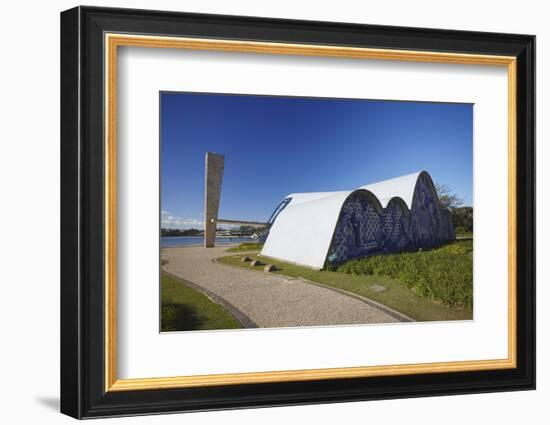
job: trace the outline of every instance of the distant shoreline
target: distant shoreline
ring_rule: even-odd
[[[204,237],[204,235],[161,235],[162,238],[176,237],[185,238],[197,238]],[[245,238],[256,239],[251,236],[230,235],[216,235],[216,238]]]
[[[161,235],[161,237],[200,237],[205,235]]]
[[[199,236],[161,236],[160,241],[160,248],[182,246],[198,246],[203,245],[204,241],[204,235]],[[216,236],[216,242],[223,245],[236,244],[254,241],[255,239],[249,236],[227,236]]]
[[[204,235],[202,234],[200,235],[161,235],[161,237],[203,237]]]

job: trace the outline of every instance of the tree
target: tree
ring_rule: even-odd
[[[455,194],[449,186],[444,184],[436,184],[435,186],[440,202],[441,206],[449,211],[453,225],[457,234],[468,233],[473,233],[473,208],[468,206],[463,206],[464,202],[457,194]]]
[[[450,187],[445,184],[441,184],[437,183],[435,186],[436,190],[441,206],[449,211],[455,208],[462,206],[464,202],[457,194],[453,193]]]
[[[202,235],[203,231],[202,230],[194,229],[195,228],[187,229],[177,229],[161,228],[161,236],[197,236]]]
[[[247,225],[241,225],[239,229],[242,236],[249,236],[253,234],[257,230],[255,227]]]
[[[473,233],[473,207],[464,206],[464,207],[451,208],[451,217],[455,230],[456,234]]]

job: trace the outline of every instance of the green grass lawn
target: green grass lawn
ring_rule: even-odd
[[[230,248],[225,251],[229,252],[233,252],[252,251],[258,251],[262,249],[263,245],[262,243],[248,242],[247,243],[243,243],[237,246]]]
[[[462,240],[433,249],[414,252],[371,256],[366,258],[351,260],[335,268],[335,271],[351,274],[360,275],[386,276],[402,282],[418,296],[455,309],[472,310],[473,296],[473,240]]]
[[[232,315],[219,305],[215,303],[203,294],[185,285],[183,281],[177,280],[163,273],[161,280],[161,328],[162,332],[171,331],[204,330],[229,329],[243,328],[240,324]]]
[[[330,271],[326,270],[320,271],[275,260],[255,254],[248,254],[250,258],[275,265],[278,270],[272,273],[293,277],[300,277],[315,282],[354,293],[380,303],[398,311],[418,321],[472,320],[472,308],[454,308],[421,296],[410,288],[408,284],[398,279],[387,276],[359,273],[348,273],[341,271]],[[249,262],[241,263],[242,255],[231,255],[217,259],[221,263],[243,268],[252,269]],[[371,286],[380,285],[386,288],[383,292],[378,292]],[[263,266],[256,266],[256,270],[263,270]],[[394,254],[398,256],[404,254]]]

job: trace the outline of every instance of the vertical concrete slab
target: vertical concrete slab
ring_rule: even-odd
[[[204,248],[214,247],[217,222],[211,220],[217,220],[219,208],[224,167],[224,157],[225,156],[207,151],[205,161],[205,185],[204,238]]]

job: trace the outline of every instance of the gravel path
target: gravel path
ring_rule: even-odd
[[[227,245],[212,248],[190,247],[167,248],[162,250],[161,257],[169,262],[163,266],[164,270],[193,284],[225,302],[225,306],[233,307],[260,327],[278,327],[357,324],[399,322],[396,318],[376,307],[362,300],[296,279],[270,274],[259,273],[213,262],[214,259],[226,255]]]

